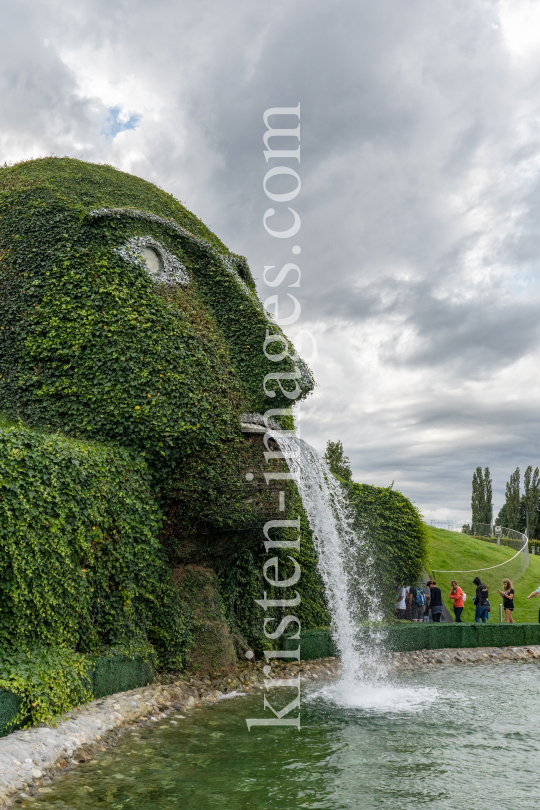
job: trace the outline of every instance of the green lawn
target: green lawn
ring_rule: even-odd
[[[450,570],[456,573],[438,573],[434,571],[433,575],[441,589],[445,604],[451,609],[451,601],[449,597],[451,580],[456,579],[461,587],[467,595],[462,621],[474,621],[474,607],[472,603],[475,587],[472,581],[477,574],[488,587],[491,605],[490,621],[499,621],[499,605],[503,601],[496,589],[502,587],[502,579],[506,577],[510,579],[516,592],[515,599],[514,620],[518,622],[537,622],[540,605],[540,597],[527,601],[526,596],[539,586],[540,570],[540,556],[529,555],[529,567],[523,572],[521,556],[505,565],[504,562],[517,553],[508,547],[495,545],[464,534],[428,527],[429,537],[429,560],[428,569],[430,573],[435,569]],[[503,563],[500,567],[490,571],[481,571],[476,569],[488,568]],[[473,573],[457,573],[457,571],[474,569]]]

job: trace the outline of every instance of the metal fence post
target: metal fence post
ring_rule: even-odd
[[[500,623],[502,623],[503,619],[503,606],[504,605],[500,604],[499,605]]]

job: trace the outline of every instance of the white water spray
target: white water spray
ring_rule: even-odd
[[[341,484],[332,475],[326,462],[309,444],[295,437],[271,430],[270,434],[278,444],[296,484],[308,518],[318,558],[318,566],[325,588],[332,621],[333,635],[342,660],[344,680],[376,679],[384,674],[385,669],[380,650],[383,635],[380,625],[383,616],[372,579],[372,564],[365,537],[353,530],[350,509]],[[359,633],[359,623],[361,619],[363,624]]]

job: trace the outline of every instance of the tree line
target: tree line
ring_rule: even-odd
[[[510,480],[506,483],[505,502],[498,514],[497,518],[493,522],[492,480],[488,466],[482,471],[482,467],[477,467],[473,475],[472,486],[471,506],[473,523],[496,524],[525,533],[527,522],[527,514],[529,522],[529,538],[538,538],[540,534],[540,472],[538,466],[534,470],[530,464],[525,471],[523,479],[523,491],[521,485],[521,475],[519,466],[510,476]]]

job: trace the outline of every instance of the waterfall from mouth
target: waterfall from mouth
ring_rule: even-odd
[[[309,444],[295,437],[271,430],[270,434],[278,444],[296,484],[308,518],[318,558],[318,566],[325,587],[332,624],[333,637],[341,657],[344,680],[377,679],[383,675],[386,669],[381,657],[381,643],[384,635],[380,625],[383,616],[373,576],[372,563],[366,538],[353,530],[350,508],[342,486],[331,473],[326,462]]]

